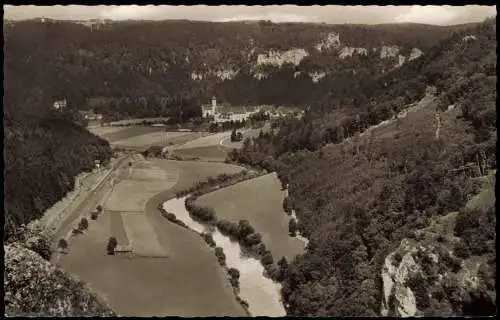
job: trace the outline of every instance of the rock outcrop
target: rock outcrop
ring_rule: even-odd
[[[55,317],[86,316],[115,316],[114,312],[81,282],[74,279],[36,253],[17,243],[4,246],[5,254],[4,286],[5,298],[5,315],[10,316],[51,316]]]
[[[339,33],[329,33],[326,37],[325,39],[324,39],[315,46],[316,49],[321,52],[332,48],[338,48],[340,45],[340,37]]]
[[[412,50],[408,59],[408,61],[411,61],[416,59],[423,55],[423,53],[420,49],[416,48],[412,48]]]
[[[385,46],[385,45],[381,47],[380,52],[380,58],[382,59],[394,57],[397,57],[400,51],[400,48],[397,46]]]
[[[365,48],[354,47],[350,47],[346,46],[339,51],[339,58],[344,59],[347,57],[352,57],[353,54],[365,55],[365,57],[368,53],[368,50]]]
[[[407,285],[408,279],[420,271],[420,267],[416,264],[412,254],[417,251],[417,243],[408,239],[403,239],[398,249],[386,257],[382,271],[383,287],[384,292],[381,312],[383,316],[387,316],[391,313],[397,312],[399,316],[414,316],[417,310],[416,305],[416,300],[411,289]],[[402,260],[398,263],[399,258]]]
[[[309,53],[305,50],[301,48],[293,48],[283,52],[279,51],[271,50],[266,54],[258,54],[257,59],[256,65],[272,65],[280,67],[287,62],[296,66],[300,64],[300,63],[304,57],[309,56]]]

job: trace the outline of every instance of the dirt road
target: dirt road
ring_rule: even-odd
[[[98,204],[102,204],[102,201],[108,196],[112,189],[119,170],[123,169],[128,163],[129,156],[120,157],[108,174],[102,178],[93,186],[92,186],[87,190],[82,190],[83,194],[83,200],[79,203],[75,209],[71,210],[53,233],[53,241],[55,246],[60,238],[66,238],[73,228],[78,222],[81,217],[85,216],[89,216],[91,211],[95,209]]]

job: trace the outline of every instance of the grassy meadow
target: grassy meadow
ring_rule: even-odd
[[[218,218],[234,222],[244,219],[248,220],[257,232],[261,233],[262,237],[262,241],[271,252],[276,260],[284,256],[290,261],[294,256],[303,252],[304,248],[304,244],[299,240],[288,235],[288,225],[290,217],[285,213],[282,207],[282,203],[284,198],[284,193],[281,189],[281,185],[275,173],[271,173],[254,179],[249,180],[203,195],[196,200],[196,203],[201,206],[209,206],[214,208]]]
[[[97,126],[89,128],[89,131],[109,141],[111,145],[130,148],[145,148],[153,145],[182,144],[208,135],[208,132],[181,132],[173,131],[165,132],[165,128],[158,127],[139,125],[134,126]]]
[[[235,299],[231,285],[212,252],[201,237],[167,221],[157,210],[158,205],[174,195],[176,191],[191,186],[196,180],[223,173],[231,173],[242,171],[241,167],[219,163],[181,162],[157,159],[150,161],[134,161],[131,178],[144,179],[133,182],[139,184],[149,179],[148,185],[154,185],[148,189],[144,186],[133,189],[121,189],[117,186],[106,203],[104,212],[97,221],[89,220],[89,229],[82,234],[74,237],[70,243],[67,255],[63,255],[58,262],[62,268],[86,282],[109,302],[111,308],[122,316],[244,316],[245,312]],[[106,254],[106,244],[110,235],[116,236],[120,245],[133,245],[139,243],[141,249],[166,252],[166,257],[156,254],[152,257],[121,255],[110,256]],[[158,172],[159,168],[166,172],[166,178],[162,181],[151,176],[151,172]],[[133,195],[135,206],[127,207],[128,199]],[[128,170],[124,170],[122,178],[126,177]],[[168,179],[177,176],[175,183]],[[141,209],[136,203],[144,204]],[[133,218],[124,215],[138,215]],[[129,212],[139,210],[135,213]]]
[[[228,153],[231,149],[224,146],[218,145],[211,145],[211,146],[188,148],[174,149],[171,153],[178,156],[192,158],[199,158],[203,160],[210,161],[224,162],[226,158]]]

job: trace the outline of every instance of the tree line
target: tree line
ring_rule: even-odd
[[[5,25],[5,74],[11,88],[19,98],[25,96],[26,91],[38,89],[45,93],[49,101],[64,98],[79,109],[86,108],[88,98],[103,97],[105,102],[95,106],[95,111],[103,114],[109,120],[137,117],[171,116],[173,121],[180,122],[200,115],[199,107],[215,94],[223,101],[235,104],[275,104],[295,106],[307,105],[332,88],[347,90],[354,82],[392,68],[398,58],[382,59],[371,48],[393,43],[401,47],[405,55],[415,46],[425,50],[449,33],[452,27],[413,26],[411,34],[399,31],[405,26],[334,26],[307,24],[258,24],[235,23],[226,24],[203,22],[113,22],[94,30],[72,22],[54,21],[23,21]],[[310,54],[297,66],[286,64],[280,68],[273,67],[259,68],[269,76],[260,81],[252,76],[258,54],[272,49],[284,51],[292,48],[306,48]],[[334,50],[319,52],[313,47],[331,32],[339,32],[343,45],[369,48],[367,57],[357,56],[342,60]],[[240,69],[233,80],[222,80],[211,74],[218,70]],[[315,85],[306,73],[324,70],[328,75]],[[206,73],[203,80],[192,80],[192,71]],[[293,74],[299,71],[303,74],[297,77]]]

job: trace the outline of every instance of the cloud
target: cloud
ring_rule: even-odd
[[[150,5],[123,5],[121,6],[110,6],[106,7],[100,11],[100,15],[102,18],[115,20],[138,19],[144,19],[157,18],[161,13],[156,6]]]
[[[436,6],[412,6],[408,11],[397,16],[395,19],[396,22],[407,23],[407,22],[416,23],[443,25],[448,24],[458,19],[462,15],[464,7]]]
[[[251,20],[252,21],[269,20],[276,23],[285,22],[317,22],[320,20],[314,16],[305,16],[296,14],[288,13],[281,13],[273,12],[268,14],[260,15],[239,15],[227,18],[223,18],[216,21],[220,22],[241,21],[247,21]]]
[[[227,5],[217,6],[196,5],[194,6],[154,5],[90,6],[75,5],[59,6],[22,6],[4,5],[5,18],[18,20],[39,17],[67,20],[90,19],[100,18],[116,20],[135,19],[155,20],[180,19],[214,21],[269,20],[276,22],[315,22],[338,23],[365,23],[369,24],[403,22],[412,22],[445,25],[481,21],[485,18],[496,14],[496,6],[480,6],[476,5],[460,6],[345,6],[334,5],[320,6],[315,5],[311,6],[280,5],[260,6]]]

